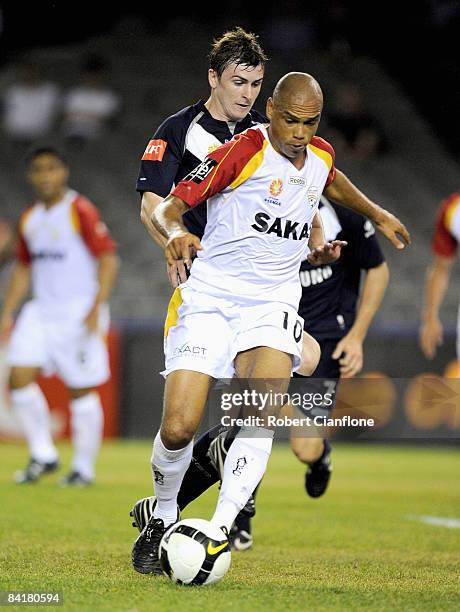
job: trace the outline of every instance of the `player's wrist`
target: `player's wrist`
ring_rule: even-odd
[[[437,312],[424,312],[422,315],[422,319],[423,323],[430,325],[435,324],[440,324],[440,321],[439,316]]]
[[[350,330],[348,334],[347,333],[347,338],[358,342],[362,344],[364,342],[367,332],[367,326],[366,329],[362,328],[358,325],[354,325]]]

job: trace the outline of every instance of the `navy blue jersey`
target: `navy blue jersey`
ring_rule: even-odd
[[[305,260],[301,265],[300,276],[302,287],[302,295],[299,307],[299,314],[305,319],[305,329],[319,341],[328,338],[339,339],[347,333],[355,320],[357,303],[359,296],[361,271],[376,267],[385,261],[372,224],[368,219],[348,209],[330,202],[322,196],[319,208],[326,240],[330,241],[335,239],[348,241],[348,246],[343,248],[341,257],[335,264],[314,267]]]
[[[202,100],[169,117],[161,124],[149,142],[142,158],[136,189],[141,193],[149,191],[163,197],[167,196],[175,185],[201,163],[208,154],[222,144],[230,140],[235,135],[258,123],[264,123],[268,120],[255,110],[251,110],[245,118],[233,125],[213,118]],[[184,213],[183,220],[188,230],[201,238],[206,224],[206,202]]]

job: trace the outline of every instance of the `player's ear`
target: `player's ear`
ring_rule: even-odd
[[[273,99],[270,97],[269,97],[266,104],[266,113],[267,117],[271,120],[273,112]]]
[[[208,68],[208,80],[211,88],[214,89],[217,87],[218,83],[218,76],[215,70],[210,68],[209,70]]]

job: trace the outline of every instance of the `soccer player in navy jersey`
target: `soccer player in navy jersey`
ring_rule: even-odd
[[[183,109],[167,118],[154,133],[143,154],[136,189],[142,195],[141,210],[141,219],[152,238],[163,248],[167,241],[152,225],[151,216],[156,207],[178,182],[193,170],[212,151],[236,135],[257,124],[266,122],[266,117],[252,108],[260,92],[267,58],[255,35],[238,28],[227,32],[213,43],[209,56],[208,80],[210,87],[209,97]],[[184,221],[189,231],[201,238],[206,224],[206,203],[184,214]],[[187,278],[183,262],[179,260],[174,266],[168,266],[169,276],[174,287]]]

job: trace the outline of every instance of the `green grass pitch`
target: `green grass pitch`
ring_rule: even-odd
[[[0,494],[0,590],[64,592],[64,610],[188,611],[311,610],[460,610],[460,529],[424,524],[410,517],[421,515],[460,518],[460,452],[449,448],[334,445],[334,474],[327,494],[319,500],[308,499],[303,488],[304,468],[284,445],[275,446],[258,500],[258,512],[254,522],[255,549],[233,555],[231,570],[222,583],[209,587],[179,587],[164,578],[136,574],[131,568],[130,551],[136,534],[127,515],[134,500],[151,492],[149,464],[151,445],[143,442],[115,442],[106,444],[99,459],[97,485],[87,490],[58,489],[55,474],[36,485],[21,487],[12,483],[11,474],[26,462],[26,450],[24,446],[3,445],[1,449]],[[184,516],[210,518],[217,492],[215,487],[185,511]],[[70,450],[65,444],[61,449],[64,465],[68,465]]]

